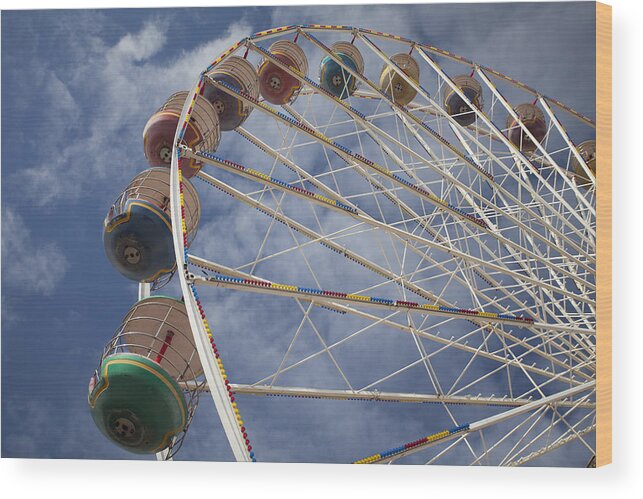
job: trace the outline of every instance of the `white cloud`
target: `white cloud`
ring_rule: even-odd
[[[26,179],[29,194],[35,202],[44,205],[64,198],[73,199],[82,196],[85,191],[102,181],[108,181],[114,190],[108,197],[116,197],[118,188],[147,165],[143,155],[142,131],[147,119],[171,93],[190,88],[195,82],[200,70],[205,68],[218,54],[251,31],[245,24],[234,24],[220,37],[165,60],[158,60],[162,50],[168,49],[167,23],[159,20],[145,24],[139,32],[125,35],[115,45],[109,46],[90,37],[83,55],[88,64],[81,65],[71,74],[59,77],[51,70],[45,72],[47,96],[53,105],[47,110],[48,116],[56,125],[48,128],[46,140],[52,144],[52,154],[21,170],[21,178]]]
[[[10,209],[4,209],[2,220],[2,245],[3,261],[7,263],[3,268],[5,278],[20,286],[27,291],[45,295],[51,294],[57,287],[65,275],[69,266],[69,262],[60,247],[54,243],[38,244],[20,216]]]
[[[68,122],[72,122],[78,119],[81,111],[79,106],[70,92],[68,86],[64,84],[54,72],[51,71],[44,74],[45,82],[45,94],[51,104],[50,112],[64,119]]]
[[[115,56],[122,59],[130,59],[133,61],[142,61],[156,54],[166,43],[166,36],[161,26],[150,23],[145,25],[141,31],[135,34],[129,33],[123,37],[109,53],[110,56]]]

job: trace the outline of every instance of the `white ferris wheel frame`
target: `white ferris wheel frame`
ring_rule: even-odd
[[[530,138],[545,161],[557,169],[561,168],[518,117],[512,107],[489,78],[489,74],[502,79],[533,95],[545,111],[552,125],[559,133],[593,185],[595,181],[594,175],[554,112],[553,107],[559,108],[592,127],[593,121],[554,99],[544,96],[527,86],[489,68],[484,67],[440,49],[384,33],[344,26],[301,25],[278,28],[253,35],[238,42],[220,56],[208,69],[222,62],[239,50],[253,51],[268,59],[271,55],[254,43],[293,32],[315,45],[378,97],[377,90],[370,81],[363,78],[334,54],[312,34],[317,31],[334,31],[347,33],[357,37],[408,83],[428,102],[433,102],[436,109],[442,109],[421,86],[406,75],[371,41],[369,37],[387,38],[407,45],[441,76],[447,85],[475,112],[477,117],[496,135],[492,139],[502,141],[518,162],[523,164],[528,169],[533,167],[531,162],[482,111],[476,107],[432,58],[432,54],[446,57],[470,67],[495,96],[497,100],[519,123],[524,134]],[[212,399],[235,459],[244,462],[251,461],[242,433],[235,419],[235,411],[226,392],[225,380],[218,367],[207,337],[196,300],[190,287],[196,283],[239,289],[239,284],[218,281],[213,283],[189,273],[183,243],[180,184],[178,162],[179,155],[185,155],[224,169],[229,166],[219,160],[195,152],[180,146],[181,126],[189,119],[190,103],[195,99],[207,71],[206,69],[199,77],[183,108],[175,136],[171,167],[171,216],[177,271],[195,343],[207,382],[207,389]],[[470,423],[466,430],[448,435],[439,441],[452,440],[460,441],[469,434],[516,416],[541,409],[557,403],[556,407],[572,409],[580,404],[588,404],[587,399],[595,390],[595,380],[578,368],[580,380],[568,389],[555,394],[533,400],[507,401],[505,397],[496,397],[432,396],[409,393],[383,393],[376,390],[328,390],[271,386],[269,390],[262,385],[232,385],[235,392],[253,394],[271,393],[290,394],[304,396],[313,394],[322,398],[342,399],[355,398],[406,401],[429,401],[495,404],[511,407],[499,414]],[[580,327],[562,324],[534,323],[530,326],[540,334],[553,331],[561,334],[575,334],[581,343],[589,345],[595,332],[590,326]],[[558,447],[572,440],[579,439],[592,430],[595,423],[583,428],[570,427],[564,435],[546,446],[513,462],[513,464],[521,464]],[[590,265],[595,263],[589,252],[560,232],[560,237],[571,247],[589,256],[584,261],[570,252],[565,255],[569,263],[585,268],[587,272],[594,272]],[[570,299],[586,304],[591,308],[594,302],[589,296],[594,285],[575,275],[569,275],[577,282],[580,293],[570,293]],[[352,214],[358,221],[398,235],[401,231],[362,213]],[[431,440],[425,443],[397,453],[389,457],[384,456],[372,461],[388,463],[432,445]],[[571,179],[568,186],[587,210],[588,216],[595,216],[595,209]],[[298,297],[310,301],[316,301],[332,308],[345,306],[342,300],[317,297],[299,293]],[[270,60],[315,92],[316,88],[311,85],[311,81],[276,59]],[[350,107],[344,106],[344,110],[374,135],[382,137],[382,133],[353,111]],[[196,261],[214,270],[224,270],[229,275],[235,275],[235,270],[189,255],[190,260]],[[447,114],[443,117],[450,122],[455,135],[468,135],[469,139],[476,140],[466,128],[460,126]],[[519,279],[561,292],[561,288],[541,281],[535,276],[531,279],[521,274]],[[410,125],[413,121],[413,115],[402,110],[389,102],[401,121]],[[293,295],[292,291],[275,290],[251,286],[246,291]],[[477,196],[476,192],[452,177],[453,184],[466,196]],[[577,234],[590,250],[595,236],[590,226],[587,234]],[[465,156],[459,155],[472,168],[484,168],[475,162],[471,151],[465,151]],[[551,265],[546,256],[534,252],[530,257],[543,266]],[[493,264],[477,259],[470,255],[462,254],[462,258],[493,269]],[[283,191],[288,189],[263,178],[254,178],[253,180]],[[141,284],[139,288],[139,299],[148,296],[150,291],[149,285]],[[256,110],[266,112],[262,107],[245,98]],[[419,236],[413,236],[429,247],[430,240]],[[213,182],[217,180],[202,171],[199,175]],[[167,452],[156,455],[158,459],[168,459]],[[569,397],[582,394],[586,397],[573,401]],[[267,152],[275,157],[281,154],[277,151]],[[529,206],[523,206],[527,212],[535,213]],[[567,203],[559,194],[560,205]],[[416,138],[422,141],[422,135],[416,131]],[[493,233],[494,229],[489,222],[488,232]],[[251,275],[237,272],[239,276],[246,277]],[[483,219],[487,216],[480,211],[479,216]],[[347,206],[351,205],[350,200],[343,200]],[[292,115],[297,116],[296,111],[289,109]],[[494,154],[487,149],[492,161]],[[301,117],[300,122],[306,124],[305,118]],[[557,272],[568,272],[560,267]],[[270,213],[276,218],[280,214]],[[512,241],[505,241],[510,247]],[[364,317],[368,316],[368,312],[363,312]],[[312,200],[322,205],[322,201]],[[502,238],[498,230],[496,236]],[[280,160],[288,160],[282,156]],[[536,239],[538,234],[532,233]],[[531,372],[538,372],[532,368]]]

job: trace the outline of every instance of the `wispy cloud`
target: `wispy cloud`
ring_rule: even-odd
[[[29,194],[36,203],[43,205],[63,199],[76,199],[98,182],[112,177],[112,185],[118,186],[145,166],[141,135],[146,120],[171,93],[189,88],[194,83],[200,68],[206,67],[216,55],[249,32],[250,28],[242,23],[232,24],[222,36],[166,59],[165,54],[172,52],[167,38],[168,22],[159,18],[146,24],[137,32],[127,34],[111,45],[89,37],[80,58],[88,62],[78,67],[76,71],[62,74],[44,63],[43,81],[39,84],[51,105],[46,110],[45,122],[56,122],[56,127],[49,127],[42,140],[51,145],[53,154],[33,159],[19,175],[27,181]],[[140,130],[137,134],[126,133],[133,128]]]
[[[35,241],[30,231],[22,218],[11,209],[4,209],[2,217],[2,245],[3,261],[8,264],[3,266],[4,277],[10,281],[19,282],[22,288],[27,291],[45,295],[51,294],[58,286],[64,277],[69,267],[69,262],[58,244],[50,242],[40,245]]]

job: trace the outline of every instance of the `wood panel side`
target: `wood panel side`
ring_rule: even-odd
[[[596,103],[597,179],[597,311],[597,418],[596,441],[596,466],[601,466],[612,462],[612,270],[612,10],[611,6],[596,2]]]

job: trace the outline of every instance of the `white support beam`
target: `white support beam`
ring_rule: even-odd
[[[591,381],[580,385],[542,398],[529,403],[469,424],[467,430],[463,432],[454,433],[439,439],[412,447],[391,457],[387,457],[371,461],[374,463],[386,463],[417,452],[432,446],[446,442],[461,437],[465,434],[473,433],[484,429],[512,418],[522,415],[546,405],[554,404],[559,401],[587,391],[595,388],[596,381]]]
[[[553,159],[534,136],[531,132],[522,122],[514,109],[484,72],[479,68],[477,68],[477,73],[507,111],[519,125],[523,133],[527,135],[532,142],[544,156],[548,162],[568,184],[568,185],[582,201],[586,208],[591,212],[593,216],[596,216],[595,208],[581,195],[576,185],[570,181],[565,172]],[[500,133],[499,137],[504,137],[503,141],[512,152],[519,157],[524,164],[531,164],[518,148],[509,141],[504,134]],[[572,213],[576,212],[558,192],[552,188],[550,189],[557,199]],[[595,239],[595,232],[590,229],[590,231]],[[499,132],[493,123],[493,130]],[[545,182],[543,184],[549,186],[549,183]],[[539,174],[537,168],[535,173]],[[577,216],[578,220],[583,221]]]
[[[579,334],[595,335],[595,331],[566,326],[527,322],[517,319],[500,318],[491,314],[487,315],[474,313],[445,311],[434,308],[428,308],[420,306],[405,305],[404,302],[385,303],[380,301],[371,301],[366,297],[349,294],[345,296],[340,293],[324,295],[304,291],[296,286],[286,286],[265,281],[265,285],[240,282],[228,281],[215,277],[209,277],[193,276],[193,282],[218,287],[286,297],[305,300],[322,304],[323,306],[343,303],[392,311],[401,309],[407,312],[474,321],[481,323],[502,323],[513,324],[523,327],[534,327],[548,331],[562,331]]]
[[[223,169],[227,171],[292,195],[302,197],[321,206],[347,214],[359,221],[388,232],[394,233],[404,240],[411,240],[425,246],[443,251],[451,255],[481,266],[506,274],[519,281],[530,283],[538,287],[543,288],[578,301],[593,304],[593,300],[584,296],[575,294],[556,286],[551,285],[541,280],[510,270],[503,266],[492,263],[451,248],[445,248],[443,244],[434,242],[377,220],[365,214],[349,212],[331,204],[314,198],[293,190],[265,176],[260,176],[248,169],[242,170],[231,166],[225,162],[203,153],[195,153],[186,147],[182,147],[183,153],[187,156]],[[199,172],[199,177],[211,181],[213,177],[203,172]],[[561,269],[566,276],[577,280],[577,276]],[[580,282],[591,289],[594,285],[581,279]],[[533,257],[542,263],[546,261],[534,253]],[[252,200],[254,205],[262,205],[258,201]],[[316,239],[325,237],[316,234]],[[262,206],[266,212],[268,207]]]
[[[584,261],[580,261],[576,257],[548,239],[519,221],[517,217],[510,216],[506,210],[499,209],[488,202],[485,198],[458,181],[453,177],[435,166],[409,148],[397,141],[392,137],[373,125],[371,121],[364,119],[349,107],[344,106],[344,110],[357,122],[363,127],[382,136],[426,164],[439,175],[443,176],[463,189],[490,208],[496,210],[498,215],[506,217],[521,228],[565,256],[570,260],[589,271],[591,270]],[[322,50],[346,71],[359,81],[371,87],[384,101],[388,102],[405,123],[406,127],[417,136],[405,118],[410,119],[421,125],[425,125],[417,117],[392,101],[369,80],[349,67],[322,43],[314,37],[303,32],[304,36],[316,46]],[[431,130],[432,138],[438,141],[442,146],[446,146],[463,161],[465,165],[480,168],[473,161],[451,144],[441,139],[434,131]],[[593,263],[592,256],[584,252],[582,248],[572,241],[563,233],[548,224],[548,229],[563,239],[576,251],[583,255],[586,260]],[[498,184],[492,183],[494,188],[513,200],[535,219],[541,218],[528,207],[521,204],[519,199],[512,195]],[[395,70],[422,95],[430,102],[433,108],[439,109],[436,104],[424,90],[401,71]],[[514,244],[510,239],[502,238],[498,230],[486,230],[487,233],[501,240],[506,245]],[[281,63],[275,62],[291,75],[305,85],[306,81],[291,69]],[[381,58],[386,59],[385,55],[367,39],[360,35],[363,40]],[[562,221],[581,238],[585,237],[569,222],[564,217]],[[460,127],[449,115],[441,110],[440,116],[449,120],[453,126]],[[523,247],[518,247],[518,251],[526,253],[531,257],[538,259],[538,255],[534,255]],[[466,131],[468,138],[481,145],[477,139]],[[312,93],[325,95],[316,88],[311,86]],[[550,206],[543,202],[540,206],[551,211]],[[420,130],[426,133],[430,130],[425,127],[420,125]],[[498,159],[494,157],[495,162],[504,167],[506,166]],[[390,61],[385,60],[387,65],[394,67]],[[576,279],[574,275],[570,273],[569,278]],[[501,140],[507,140],[504,134]],[[502,134],[496,129],[496,133]],[[545,261],[539,260],[545,265]],[[476,173],[481,173],[476,169]]]
[[[539,95],[539,102],[550,118],[552,122],[558,130],[560,134],[583,169],[586,176],[594,186],[596,182],[595,173],[590,170],[585,160],[579,152],[577,148],[571,140],[567,132],[560,121],[551,108],[547,100],[543,97]],[[595,217],[595,212],[592,213]]]
[[[348,313],[387,326],[405,333],[412,334],[443,345],[436,353],[445,348],[453,348],[464,351],[472,355],[477,355],[510,367],[514,367],[537,374],[551,380],[562,380],[566,374],[572,374],[585,380],[592,380],[591,376],[576,368],[584,368],[583,364],[579,359],[578,366],[568,364],[540,349],[538,345],[532,345],[529,341],[535,338],[543,337],[543,332],[527,340],[518,338],[495,325],[479,326],[490,328],[497,335],[509,343],[512,347],[516,346],[526,349],[518,358],[509,359],[501,354],[488,352],[467,344],[466,340],[470,333],[459,339],[450,339],[424,330],[420,331],[407,325],[374,315],[359,309],[336,303],[324,303],[323,306],[341,313]],[[236,277],[249,278],[262,281],[269,282],[259,277],[254,277],[194,256],[190,255],[189,260],[202,267]],[[534,365],[522,363],[521,357],[533,353],[565,370],[561,373],[556,373],[538,367]],[[560,339],[567,332],[559,332],[552,335],[547,334],[547,338],[542,347],[550,344],[559,350],[565,348],[554,341]],[[565,378],[565,381],[576,385],[581,383],[581,381]]]
[[[170,188],[171,194],[171,214],[173,238],[176,259],[177,271],[196,348],[199,356],[215,407],[234,456],[237,461],[250,462],[251,458],[245,444],[245,440],[237,423],[235,413],[231,404],[222,375],[219,369],[198,310],[197,304],[189,286],[184,268],[187,263],[184,255],[179,177],[178,154],[177,144],[179,139],[181,126],[186,118],[190,102],[196,91],[196,84],[195,91],[188,95],[182,111],[175,137],[172,156]]]
[[[237,384],[231,383],[230,385],[235,394],[262,396],[277,396],[342,400],[381,401],[408,403],[440,403],[463,405],[472,405],[518,407],[531,403],[533,399],[513,399],[506,397],[484,396],[460,396],[405,393],[400,392],[360,391],[300,387],[293,387],[262,385]],[[208,392],[207,384],[197,384],[189,381],[186,386]],[[588,402],[577,406],[589,409],[595,409],[595,403]],[[561,402],[558,407],[571,407],[574,402]]]

